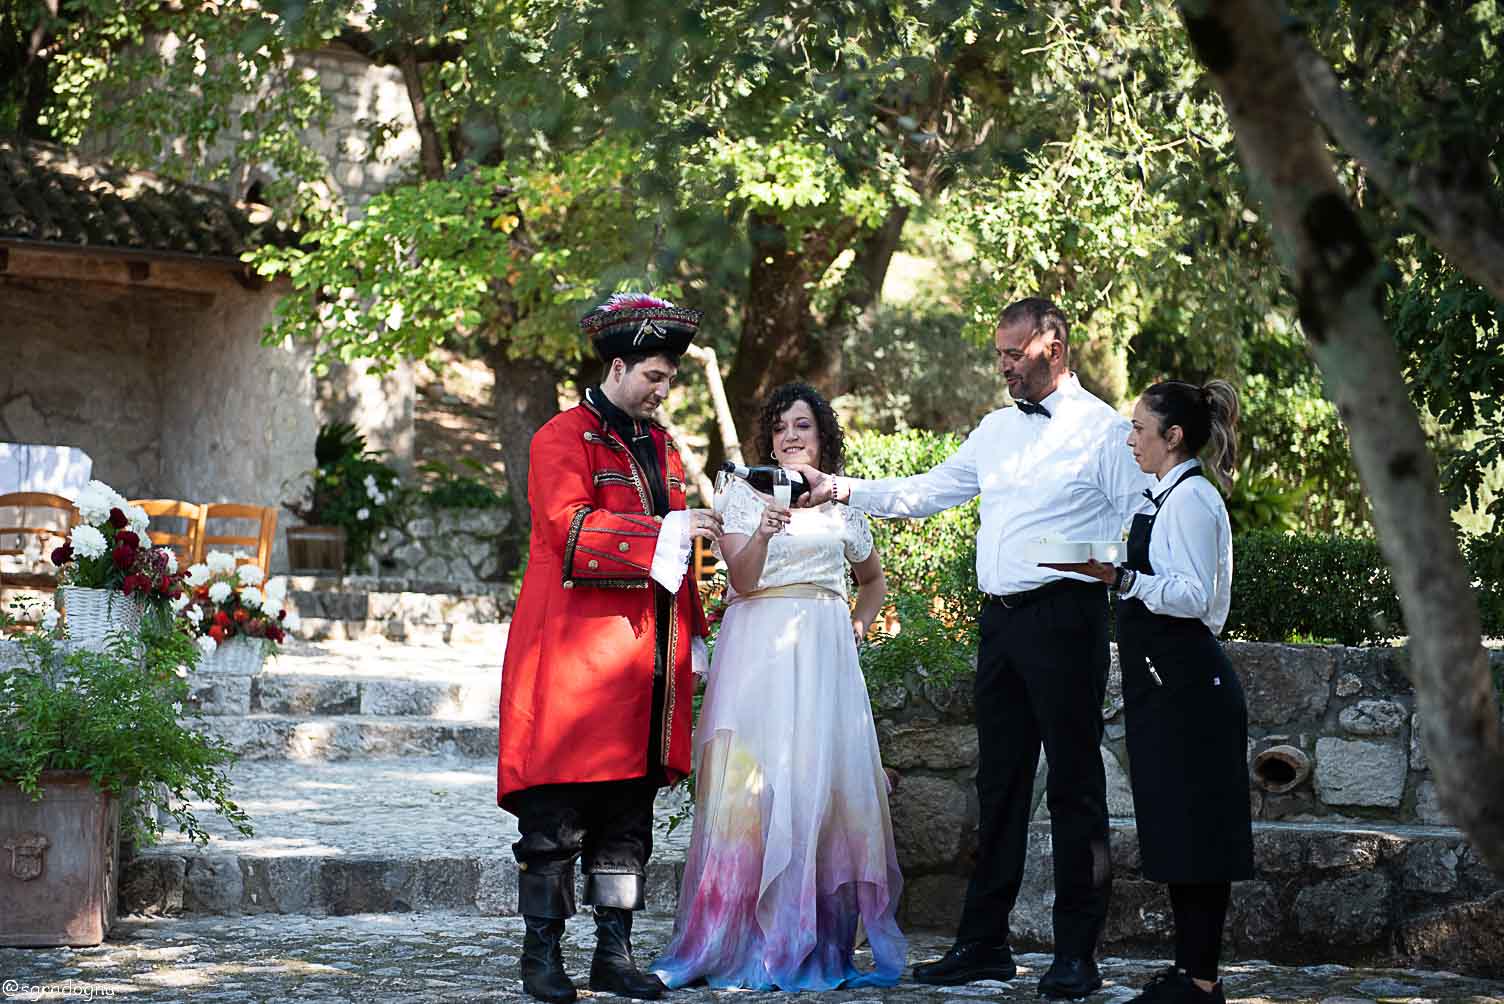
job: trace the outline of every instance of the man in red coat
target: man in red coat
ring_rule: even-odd
[[[630,952],[631,912],[642,907],[656,791],[690,772],[693,663],[703,657],[707,626],[697,591],[686,575],[693,537],[719,538],[720,518],[711,510],[686,510],[683,464],[673,442],[651,416],[667,395],[680,357],[697,330],[700,314],[642,294],[619,294],[580,321],[607,369],[600,385],[588,389],[581,404],[552,418],[531,442],[528,494],[532,522],[528,563],[510,630],[503,668],[499,720],[498,804],[518,817],[519,910],[527,927],[520,964],[525,991],[541,1000],[563,1002],[577,999],[559,949],[565,919],[575,913],[575,861],[584,858],[584,902],[594,907],[598,941],[590,975],[591,990],[654,1000],[666,989],[656,977],[639,972]]]

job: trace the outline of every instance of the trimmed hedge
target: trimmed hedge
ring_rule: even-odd
[[[1234,593],[1224,636],[1244,640],[1330,642],[1352,645],[1381,643],[1406,633],[1391,574],[1372,538],[1255,531],[1234,536]],[[924,520],[873,520],[873,529],[903,628],[898,638],[880,638],[862,654],[870,677],[897,671],[904,662],[948,671],[969,660],[975,646],[975,613],[979,601],[974,572],[978,505],[975,501]],[[903,476],[928,470],[960,446],[961,436],[915,431],[886,435],[863,433],[848,436],[847,467],[852,476],[867,478]],[[1472,572],[1485,636],[1504,636],[1504,534],[1462,538],[1463,555]]]

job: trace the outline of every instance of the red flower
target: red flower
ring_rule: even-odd
[[[129,568],[135,561],[137,549],[129,545],[123,544],[116,547],[112,552],[112,558],[116,567],[122,569]]]
[[[223,628],[231,626],[231,620],[228,614],[222,610],[217,610],[213,617],[213,625]]]
[[[287,609],[283,609],[278,611],[277,616],[277,621],[284,621],[287,614]]]
[[[209,628],[208,635],[218,643],[222,643],[226,636],[224,628],[217,623]]]
[[[279,627],[275,625],[271,625],[267,628],[266,637],[278,644],[282,643],[285,638],[285,632]]]
[[[233,616],[236,623],[244,624],[249,616],[248,612],[243,608],[237,608],[234,612]]]
[[[251,637],[264,637],[266,624],[264,620],[260,619],[256,619],[248,622],[244,625],[245,634]]]
[[[193,594],[196,599],[201,600],[208,600],[208,586],[200,586],[195,589]]]
[[[134,549],[140,546],[140,539],[138,535],[132,531],[128,530],[120,530],[114,536],[115,543],[118,545],[124,544],[129,546]]]
[[[74,557],[73,549],[71,543],[65,543],[52,551],[51,561],[56,565],[60,567],[72,561]]]
[[[152,584],[150,578],[140,574],[126,575],[122,583],[122,592],[126,595],[131,595],[137,591],[150,591]]]
[[[167,575],[162,575],[158,582],[157,590],[165,596],[176,596],[171,577]]]
[[[128,524],[127,518],[120,508],[111,508],[108,521],[111,526],[117,530],[125,528]]]

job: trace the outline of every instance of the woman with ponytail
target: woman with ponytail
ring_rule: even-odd
[[[1229,611],[1232,570],[1231,530],[1225,504],[1208,477],[1228,486],[1236,465],[1237,394],[1227,382],[1218,380],[1201,386],[1175,381],[1154,384],[1137,401],[1127,442],[1142,470],[1159,479],[1149,494],[1153,510],[1133,517],[1124,566],[1095,563],[1050,566],[1089,574],[1107,583],[1117,594],[1117,637],[1122,672],[1128,751],[1143,876],[1168,883],[1176,927],[1176,966],[1154,977],[1133,1002],[1225,1004],[1218,972],[1221,935],[1233,881],[1253,877],[1246,743],[1247,713],[1242,687],[1217,638]]]

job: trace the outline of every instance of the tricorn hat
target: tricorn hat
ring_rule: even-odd
[[[677,307],[667,301],[638,292],[614,293],[608,300],[580,319],[581,329],[589,336],[599,357],[605,362],[635,352],[662,353],[676,359],[683,354],[696,334],[702,315],[702,311]]]

